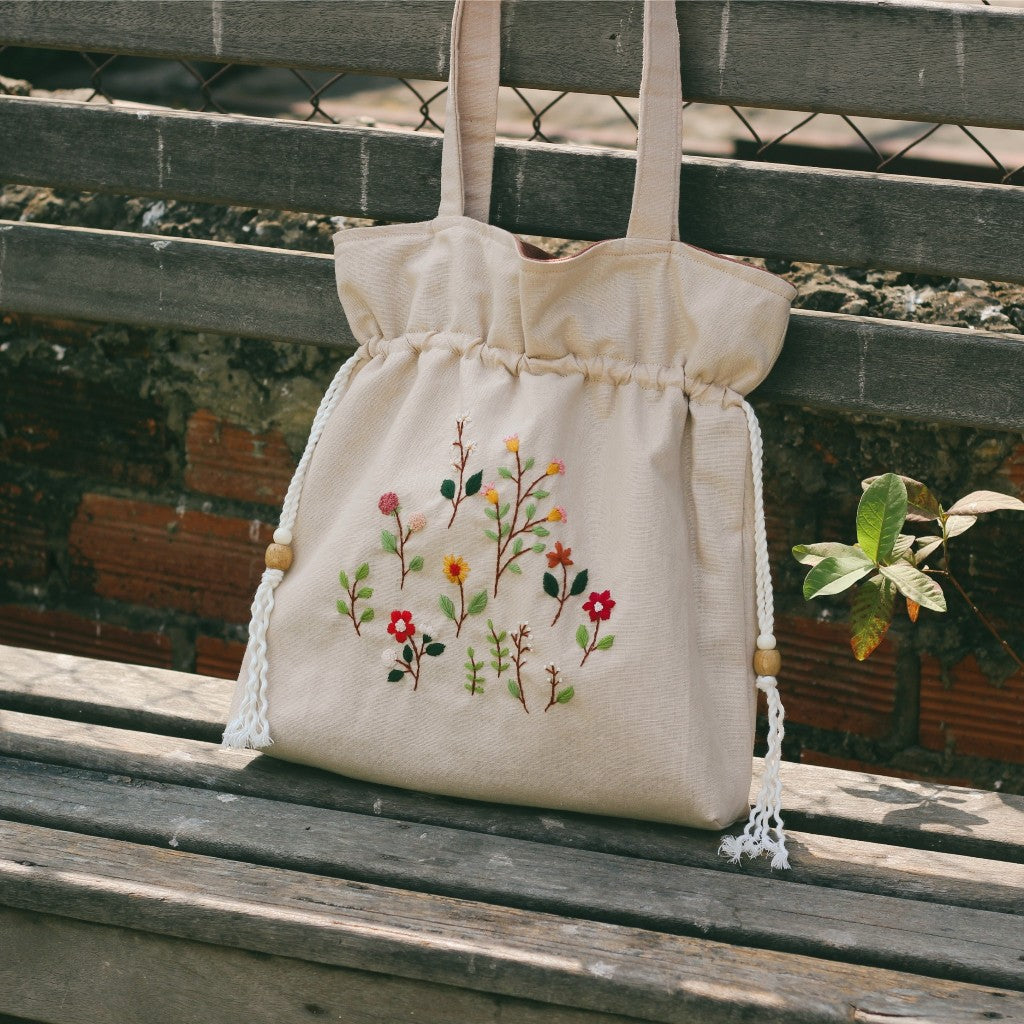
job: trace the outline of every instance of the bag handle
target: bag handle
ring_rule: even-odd
[[[489,222],[500,64],[500,0],[455,0],[452,24],[448,90],[442,154],[441,197],[438,215],[462,215]],[[627,237],[679,241],[679,187],[682,129],[682,104],[679,37],[675,0],[644,0],[643,50],[636,171]]]

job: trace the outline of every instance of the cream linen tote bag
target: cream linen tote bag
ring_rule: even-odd
[[[760,434],[745,394],[761,383],[779,354],[796,288],[775,274],[679,241],[678,219],[682,102],[675,3],[646,0],[636,176],[627,237],[604,240],[569,258],[545,258],[510,232],[488,223],[499,75],[499,1],[460,0],[454,5],[439,214],[429,221],[341,230],[334,237],[338,297],[359,346],[326,391],[287,497],[252,610],[249,641],[222,745],[263,748],[273,756],[373,782],[439,794],[720,829],[748,813],[757,686],[767,694],[770,726],[764,785],[742,836],[723,840],[723,854],[769,854],[775,866],[788,866],[777,783],[782,724],[760,480]]]

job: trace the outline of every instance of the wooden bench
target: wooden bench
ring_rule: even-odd
[[[758,861],[738,870],[716,854],[719,835],[645,823],[440,798],[353,781],[219,745],[232,687],[220,679],[0,647],[0,1014],[34,1022],[375,1021],[937,1021],[1024,1021],[1024,798],[785,763],[783,781],[793,869],[783,877]],[[429,219],[437,211],[439,137],[14,97],[0,99],[0,180],[395,220]],[[927,4],[690,0],[680,6],[685,91],[691,99],[1023,128],[1019,54],[1024,51],[1024,11]],[[684,240],[720,251],[1024,282],[1024,193],[1013,187],[686,157]],[[275,338],[351,349],[328,256],[23,222],[0,222],[0,309]],[[0,43],[446,78],[451,2],[197,4],[59,3],[0,2]],[[1024,430],[1024,338],[807,311],[794,313],[782,359],[754,400]],[[623,235],[633,179],[629,154],[510,142],[497,149],[493,221],[512,231],[585,239]],[[504,84],[637,95],[640,3],[505,4]]]

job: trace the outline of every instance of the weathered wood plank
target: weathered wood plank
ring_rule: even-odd
[[[421,894],[168,850],[162,850],[0,821],[0,890],[6,905],[162,934],[505,995],[529,995],[535,1000],[680,1024],[750,1021],[798,1023],[901,1020],[955,1024],[1024,1019],[1024,1001],[1019,993],[798,956],[737,947],[710,941]]]
[[[966,855],[1020,862],[1024,831],[1024,797],[782,762],[787,824],[799,830]],[[0,708],[216,742],[224,729],[233,683],[224,680],[0,645]],[[320,806],[474,828],[475,815],[467,809],[479,805],[495,816],[486,829],[514,835],[520,815],[528,815],[528,829],[560,833],[562,843],[585,816],[485,805],[360,783],[325,773],[316,773],[323,791]],[[268,756],[250,751],[225,751],[218,754],[227,766],[237,763],[239,774],[265,779],[284,778],[295,787],[293,799],[316,804],[303,780],[290,774],[296,770]],[[658,844],[659,827],[650,823],[618,822],[630,834],[640,828],[643,841]],[[224,783],[224,775],[204,776],[197,766],[199,784],[217,788]],[[646,856],[669,859],[669,847],[657,845]],[[763,762],[755,757],[755,790]],[[628,847],[609,847],[609,852],[632,852]]]
[[[0,221],[0,307],[22,313],[130,323],[345,347],[353,342],[336,294],[331,256],[206,241],[159,238],[131,233]],[[1024,345],[1019,336],[796,310],[780,360],[756,395],[760,398],[826,407],[848,412],[872,413],[989,428],[1020,430],[1024,425]]]
[[[166,785],[0,757],[0,816],[41,826],[430,893],[686,935],[699,935],[725,942],[1024,990],[1024,929],[1013,915],[803,885],[680,865],[648,861],[250,797],[231,797],[192,787]]]
[[[246,751],[228,755],[214,744],[12,712],[0,712],[0,755],[185,786],[216,790],[221,795],[243,795],[467,830],[561,846],[719,870],[768,875],[771,867],[762,859],[735,868],[717,854],[719,834],[654,824],[441,798],[366,784]],[[793,865],[786,881],[1024,915],[1024,865],[813,834],[787,829]]]
[[[0,963],[0,1006],[57,1024],[115,1021],[119,1024],[177,1024],[214,1021],[218,1024],[304,1024],[320,1018],[353,1024],[389,1024],[406,1019],[427,1024],[449,1024],[453,1021],[512,1022],[519,1024],[628,1024],[636,1018],[580,1010],[387,975],[320,964],[60,917],[0,907],[0,947],[6,952]]]
[[[171,111],[149,110],[15,97],[0,100],[0,180],[236,205],[350,215],[403,223],[435,217],[439,203],[441,138],[433,135]],[[689,156],[682,161],[680,230],[683,241],[719,252],[999,280],[1024,281],[1024,189],[1018,187]],[[490,220],[509,231],[584,239],[619,237],[626,233],[636,160],[629,152],[537,143],[502,144],[498,146]]]
[[[895,4],[868,4],[847,0],[790,0],[786,3],[691,0],[678,3],[684,97],[697,101],[1011,127],[1024,127],[1018,58],[1024,47],[1024,12],[908,0]],[[130,0],[117,2],[26,0],[0,3],[0,43],[401,76],[446,81],[452,2],[382,0],[342,4],[311,2],[216,3],[204,8],[182,0],[147,5],[145,18]],[[502,82],[506,85],[637,96],[643,37],[641,0],[505,2],[502,14]]]

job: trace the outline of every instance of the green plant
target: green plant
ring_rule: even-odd
[[[851,646],[857,660],[864,660],[879,646],[891,623],[898,593],[905,600],[910,620],[916,621],[921,607],[944,613],[947,604],[939,580],[944,579],[957,591],[1020,669],[1024,664],[970,598],[950,569],[948,542],[973,526],[981,514],[999,510],[1024,511],[1024,501],[994,491],[974,491],[945,510],[930,489],[919,481],[890,472],[861,481],[864,489],[856,514],[857,542],[852,545],[830,542],[794,546],[793,557],[810,568],[802,588],[805,600],[836,594],[861,584],[854,598],[851,621]],[[902,532],[907,522],[934,524],[930,533],[922,537]],[[941,550],[943,567],[926,566],[926,560]]]

